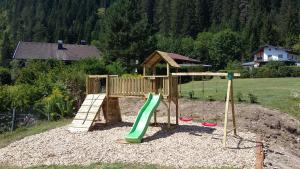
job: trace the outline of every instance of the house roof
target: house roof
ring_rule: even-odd
[[[95,46],[85,45],[69,44],[65,44],[63,45],[63,49],[58,49],[58,43],[53,43],[33,42],[19,42],[15,51],[13,58],[18,59],[44,59],[55,58],[59,60],[66,60],[64,61],[73,60],[78,60],[89,57],[100,57],[101,53],[100,52]]]
[[[292,54],[299,54],[291,49],[289,49],[279,46],[277,46],[266,44],[260,47],[255,51],[254,50],[253,55],[257,53],[261,50],[266,47],[270,47],[280,49]]]
[[[169,53],[161,51],[156,50],[148,57],[145,60],[142,64],[143,65],[144,65],[147,67],[152,67],[154,66],[162,60],[166,61],[171,67],[179,68],[181,66],[175,61],[186,61],[186,62],[199,64],[200,62],[200,61],[184,56],[179,54],[173,53]]]

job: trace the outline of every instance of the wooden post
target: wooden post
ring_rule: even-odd
[[[171,75],[170,74],[170,68],[168,62],[167,64],[167,76]]]
[[[230,78],[230,74],[228,74],[228,82],[227,93],[226,100],[225,111],[224,126],[223,144],[224,149],[226,147],[227,133],[227,126],[228,118],[229,104],[231,92],[232,78]]]
[[[107,75],[106,80],[106,114],[109,114],[109,75]]]
[[[168,94],[168,127],[169,129],[171,125],[170,122],[170,117],[171,109],[172,93],[172,77],[169,72],[169,66],[167,66],[168,72],[167,71],[168,75],[168,82],[169,80],[168,85],[168,91],[169,89]]]
[[[179,115],[178,117],[178,95],[176,98],[176,125],[180,124],[178,122]]]
[[[13,131],[15,126],[15,112],[16,108],[13,108],[12,118],[11,127],[11,131]]]
[[[86,79],[86,95],[90,94],[89,93],[89,76],[87,74]]]
[[[230,98],[231,102],[232,114],[233,125],[234,129],[234,134],[236,137],[237,133],[237,132],[236,128],[237,130],[236,126],[235,113],[234,102],[233,87],[233,78],[231,81],[231,87],[230,91],[232,92],[230,92],[231,100]]]

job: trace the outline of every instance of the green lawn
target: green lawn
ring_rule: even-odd
[[[257,96],[259,104],[269,108],[278,109],[281,111],[288,113],[299,119],[300,119],[300,78],[257,78],[253,79],[234,79],[234,89],[235,101],[237,97],[236,96],[238,92],[242,93],[244,99],[249,102],[248,94],[251,93]],[[215,79],[204,81],[196,81],[187,83],[181,85],[181,95],[185,97],[189,97],[189,92],[193,90],[196,98],[201,99],[209,100],[210,99],[220,100],[224,100],[226,94],[227,86],[227,79],[213,78]],[[203,84],[204,82],[204,98],[202,92]]]
[[[13,142],[21,139],[27,136],[37,134],[45,131],[51,129],[65,125],[71,122],[72,121],[68,119],[65,119],[54,122],[52,122],[42,121],[38,122],[32,126],[30,127],[25,127],[19,128],[12,132],[8,132],[1,134],[0,135],[0,148],[2,148]]]

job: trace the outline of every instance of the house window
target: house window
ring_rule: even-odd
[[[272,55],[268,55],[268,60],[272,60]]]
[[[279,54],[278,57],[279,59],[283,59],[283,55],[281,54]]]

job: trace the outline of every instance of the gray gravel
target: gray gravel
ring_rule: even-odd
[[[139,144],[123,144],[119,142],[129,130],[135,117],[129,116],[123,116],[124,123],[112,126],[102,127],[89,133],[71,133],[67,131],[67,126],[55,129],[39,134],[27,137],[19,141],[13,143],[4,148],[0,149],[0,164],[23,166],[28,166],[58,164],[64,165],[77,164],[86,165],[97,162],[122,162],[156,164],[166,166],[172,166],[178,168],[186,168],[196,166],[214,167],[227,166],[232,166],[242,168],[254,168],[255,164],[255,134],[247,132],[238,132],[239,138],[234,138],[231,133],[228,138],[228,149],[222,149],[222,137],[223,127],[208,128],[200,126],[196,123],[181,123],[180,126],[174,128],[169,131],[165,129],[164,125],[156,127],[149,127],[143,143]],[[163,118],[159,117],[158,122],[166,121],[166,117]]]

